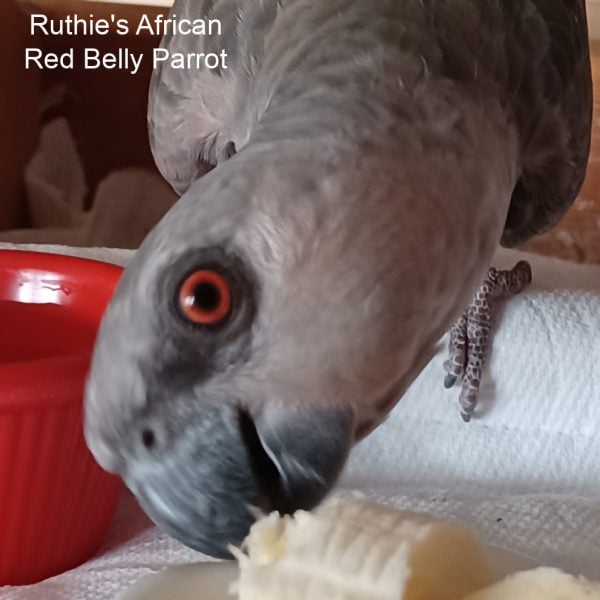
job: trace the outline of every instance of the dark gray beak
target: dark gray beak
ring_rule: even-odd
[[[133,457],[125,462],[123,477],[143,508],[155,523],[184,544],[208,555],[219,558],[229,558],[228,545],[241,545],[256,517],[257,509],[264,513],[275,511],[287,514],[299,509],[309,510],[321,502],[335,483],[346,461],[354,436],[354,418],[351,409],[334,407],[295,411],[288,414],[279,413],[276,418],[254,417],[246,410],[234,405],[221,405],[205,410],[197,423],[190,423],[169,447]]]

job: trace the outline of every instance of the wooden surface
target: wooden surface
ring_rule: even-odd
[[[22,64],[24,51],[26,44],[27,20],[13,0],[0,0],[0,230],[26,223],[25,194],[22,173],[37,143],[37,108],[39,101],[41,81],[41,74],[31,71],[24,71]]]

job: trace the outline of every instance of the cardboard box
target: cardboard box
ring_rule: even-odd
[[[66,116],[76,139],[90,189],[94,188],[109,172],[125,167],[155,168],[149,147],[146,122],[148,86],[151,74],[151,60],[145,60],[136,76],[121,70],[86,70],[78,63],[73,70],[40,70],[36,67],[25,69],[25,53],[27,48],[42,48],[46,52],[63,53],[71,49],[79,55],[89,46],[104,52],[117,52],[121,49],[150,54],[159,41],[159,37],[147,35],[121,37],[113,33],[106,36],[31,36],[28,11],[42,12],[52,18],[63,18],[68,15],[103,18],[115,14],[117,18],[126,18],[132,22],[145,13],[151,16],[167,12],[166,8],[74,0],[35,0],[32,9],[14,0],[0,0],[0,150],[0,231],[28,225],[23,197],[23,171],[36,146],[41,121],[61,114]],[[57,91],[61,99],[45,114],[42,100],[49,91]]]
[[[0,88],[1,92],[0,97],[0,229],[22,225],[26,220],[22,174],[24,168],[36,145],[38,124],[37,109],[39,103],[41,83],[41,74],[34,72],[26,72],[23,67],[23,53],[27,41],[28,21],[14,0],[1,0],[0,5]]]

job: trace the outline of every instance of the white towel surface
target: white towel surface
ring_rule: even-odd
[[[407,508],[430,512],[474,527],[488,543],[524,553],[539,562],[600,579],[600,267],[577,265],[511,251],[499,251],[493,265],[506,269],[524,257],[532,263],[535,283],[525,292],[502,306],[498,313],[493,347],[481,392],[482,411],[478,419],[467,425],[460,420],[456,390],[443,389],[445,344],[393,412],[387,422],[356,448],[340,484],[339,494],[362,495]],[[78,569],[32,587],[0,589],[1,600],[112,600],[120,597],[126,587],[145,574],[166,566],[199,560],[199,556],[151,527],[129,495],[125,495],[110,535],[97,557]],[[53,251],[77,254],[125,265],[131,253],[117,250],[49,248]]]

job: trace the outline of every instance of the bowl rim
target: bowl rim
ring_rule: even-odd
[[[23,381],[23,389],[29,387],[32,381],[39,385],[43,385],[46,393],[39,395],[34,395],[31,399],[15,401],[10,395],[0,394],[0,412],[28,410],[34,407],[46,407],[59,405],[69,401],[58,394],[52,394],[53,388],[65,381],[86,377],[93,350],[83,352],[79,351],[68,354],[0,364],[0,385],[9,381],[12,389],[19,386],[14,382]],[[107,284],[116,286],[124,270],[121,266],[92,259],[49,252],[0,248],[0,271],[17,271],[22,269],[41,270],[63,274],[76,278],[99,279]]]
[[[89,258],[45,251],[38,251],[26,249],[0,248],[0,271],[5,268],[3,264],[4,257],[9,257],[15,260],[18,264],[16,268],[26,268],[36,269],[49,268],[44,266],[47,261],[51,261],[61,267],[60,269],[51,269],[57,271],[62,270],[63,266],[66,270],[79,270],[82,266],[92,267],[100,273],[105,275],[107,279],[111,279],[116,276],[115,284],[125,268],[116,264],[101,261]]]

